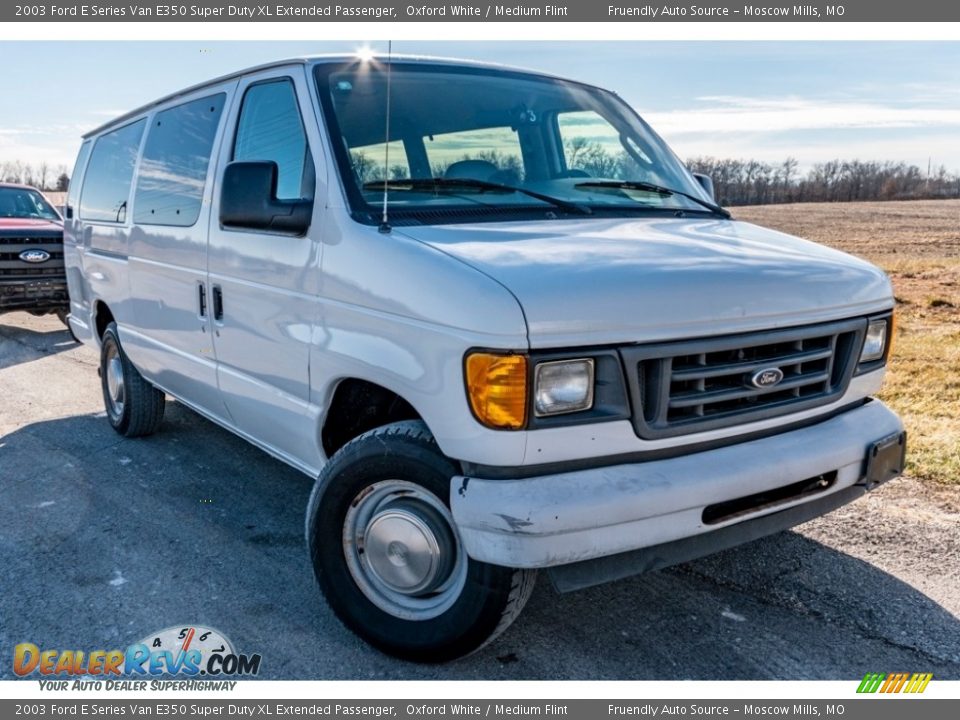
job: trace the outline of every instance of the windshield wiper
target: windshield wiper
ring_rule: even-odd
[[[665,196],[679,195],[688,199],[727,219],[731,218],[730,212],[721,207],[686,192],[642,181],[619,180],[615,181],[598,181],[579,182],[574,186],[578,188],[605,188],[646,191]]]
[[[363,190],[377,190],[386,186],[393,190],[414,190],[430,189],[437,190],[459,188],[468,188],[483,191],[516,192],[547,203],[569,212],[584,215],[589,215],[593,213],[589,207],[524,188],[471,178],[451,178],[436,177],[432,178],[414,178],[371,181],[363,184]]]

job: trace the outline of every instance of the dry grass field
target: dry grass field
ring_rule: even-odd
[[[894,284],[899,329],[890,370],[881,397],[900,413],[909,431],[908,473],[917,478],[938,483],[960,485],[960,200],[777,205],[732,208],[736,218],[797,235],[866,258],[888,271]]]

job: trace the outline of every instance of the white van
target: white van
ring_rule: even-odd
[[[506,628],[529,598],[537,568],[547,568],[557,589],[567,591],[674,564],[784,529],[834,509],[902,472],[906,436],[899,418],[872,396],[880,387],[894,331],[891,283],[877,267],[831,249],[732,219],[714,200],[708,178],[695,178],[629,106],[609,91],[553,77],[494,66],[421,58],[318,57],[268,64],[195,86],[125,115],[85,136],[70,188],[64,229],[73,332],[101,353],[100,371],[108,421],[124,437],[142,436],[160,429],[167,394],[317,480],[307,511],[306,537],[320,588],[339,618],[384,652],[419,661],[442,661],[476,650]]]

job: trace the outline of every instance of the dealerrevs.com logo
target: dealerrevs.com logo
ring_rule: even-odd
[[[174,626],[152,634],[124,649],[102,650],[44,649],[27,641],[14,647],[13,672],[23,678],[37,673],[42,680],[65,679],[49,689],[67,689],[68,680],[105,680],[105,689],[144,689],[142,681],[134,686],[114,678],[154,678],[162,676],[173,676],[207,680],[198,684],[209,690],[210,680],[257,675],[260,669],[261,654],[238,654],[228,639],[218,631],[200,626]]]

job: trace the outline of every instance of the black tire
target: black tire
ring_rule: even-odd
[[[165,405],[165,395],[143,378],[127,357],[121,346],[115,322],[110,323],[102,335],[100,369],[101,383],[107,418],[113,429],[121,435],[129,438],[145,436],[155,433],[162,421]],[[118,401],[112,397],[110,374],[119,372],[122,396]]]
[[[425,425],[417,420],[390,424],[358,436],[337,452],[319,475],[309,501],[306,522],[307,541],[318,584],[331,608],[344,624],[363,639],[385,653],[410,661],[432,663],[451,660],[478,650],[502,633],[516,618],[531,595],[537,571],[512,569],[471,560],[457,544],[462,589],[449,589],[449,606],[434,617],[406,619],[377,605],[358,584],[348,562],[345,525],[350,507],[355,507],[379,487],[392,482],[411,483],[437,499],[444,508],[449,507],[450,478],[459,472],[453,462],[443,455]]]

